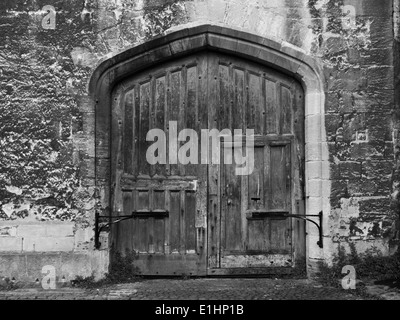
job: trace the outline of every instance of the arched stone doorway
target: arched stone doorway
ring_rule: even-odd
[[[304,260],[308,256],[303,223],[289,219],[276,219],[270,214],[281,211],[299,214],[306,212],[315,214],[329,204],[323,194],[322,186],[328,162],[323,160],[323,94],[318,70],[311,59],[291,48],[257,36],[213,26],[202,26],[176,32],[128,50],[104,62],[96,69],[90,84],[90,90],[96,102],[96,164],[111,168],[102,182],[111,186],[110,206],[112,215],[137,214],[134,219],[121,223],[111,229],[111,243],[114,250],[123,251],[127,249],[139,252],[136,264],[144,274],[259,274],[290,270],[298,260]],[[148,130],[157,127],[169,133],[170,121],[176,121],[179,129],[190,128],[199,133],[201,129],[255,129],[255,171],[247,177],[236,177],[227,165],[179,165],[149,166],[144,156],[149,143],[145,139]]]

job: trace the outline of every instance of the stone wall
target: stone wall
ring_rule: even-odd
[[[398,234],[398,162],[399,98],[394,89],[399,86],[398,53],[398,34],[393,38],[393,22],[398,20],[398,14],[393,18],[393,4],[391,0],[207,0],[180,1],[144,0],[3,0],[0,4],[0,216],[0,276],[14,274],[29,281],[41,274],[36,261],[42,257],[62,269],[58,274],[72,278],[78,274],[86,276],[93,272],[99,277],[106,271],[108,261],[106,237],[100,250],[93,250],[94,211],[108,214],[109,186],[95,185],[94,104],[89,98],[87,86],[91,75],[99,63],[127,49],[160,35],[196,25],[209,24],[245,31],[296,47],[316,60],[324,70],[326,99],[325,112],[326,140],[331,164],[327,186],[330,190],[330,206],[325,213],[325,249],[312,255],[318,259],[330,259],[339,246],[354,242],[361,252],[375,246],[386,254],[396,250]],[[48,13],[41,10],[47,4],[56,9],[55,29],[44,29],[42,23]],[[107,167],[98,159],[98,178],[107,174]],[[398,0],[394,6],[398,12]]]

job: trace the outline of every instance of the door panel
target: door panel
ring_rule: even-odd
[[[303,133],[304,112],[302,87],[292,79],[275,71],[247,61],[219,54],[210,56],[209,61],[210,95],[216,94],[210,107],[216,110],[217,121],[209,123],[218,129],[254,129],[254,170],[249,176],[238,176],[235,172],[236,165],[233,158],[231,164],[222,163],[226,153],[221,154],[221,166],[209,166],[209,188],[215,190],[210,201],[214,206],[210,212],[208,273],[213,274],[246,274],[275,272],[276,268],[293,267],[296,260],[304,256],[305,243],[293,243],[302,239],[299,235],[302,231],[303,224],[294,224],[291,218],[279,217],[279,213],[294,214],[300,213],[297,204],[303,200],[303,178],[302,163],[304,159],[303,146],[304,142]],[[233,144],[221,142],[221,150],[229,149]]]
[[[160,65],[137,74],[118,85],[113,92],[112,125],[112,215],[135,214],[135,218],[112,226],[111,241],[113,250],[121,252],[133,251],[137,254],[135,262],[143,274],[164,275],[185,274],[258,274],[274,272],[275,267],[293,267],[296,260],[304,258],[304,223],[277,216],[276,213],[304,213],[302,206],[304,195],[304,98],[301,86],[291,78],[267,67],[237,58],[213,52],[203,52]],[[254,170],[249,176],[238,176],[233,152],[225,158],[225,150],[234,146],[222,140],[217,156],[222,160],[221,164],[210,163],[217,150],[209,144],[208,155],[203,153],[198,141],[198,162],[207,159],[209,164],[183,164],[177,161],[179,150],[187,141],[177,141],[178,132],[185,128],[195,130],[200,139],[202,129],[243,129],[254,129]],[[148,131],[155,128],[162,129],[166,134],[166,163],[150,165],[146,158],[146,151],[154,142],[145,140]],[[170,125],[170,121],[177,121],[176,132]],[[245,145],[242,152],[247,153]]]
[[[123,221],[113,226],[112,235],[113,250],[123,253],[133,250],[136,254],[135,265],[145,274],[171,275],[184,273],[201,275],[206,273],[205,211],[207,180],[205,166],[195,164],[181,165],[177,160],[179,148],[187,141],[177,142],[177,133],[184,128],[194,129],[198,133],[200,128],[208,125],[201,122],[206,120],[204,108],[206,87],[204,83],[207,79],[203,74],[207,69],[206,55],[199,54],[158,68],[144,72],[120,84],[114,92],[113,121],[113,160],[112,167],[115,181],[113,205],[113,215],[127,215],[134,213],[136,218]],[[150,129],[160,129],[165,131],[167,163],[150,164],[146,157],[147,150],[155,142],[145,140]],[[170,128],[171,121],[176,122],[176,129]],[[160,156],[160,149],[155,156]],[[167,161],[175,157],[175,161]]]

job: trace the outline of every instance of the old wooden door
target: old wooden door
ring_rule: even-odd
[[[282,214],[302,214],[303,186],[304,136],[303,130],[304,118],[303,92],[301,85],[291,78],[268,68],[232,57],[212,54],[209,61],[209,99],[210,117],[215,120],[213,125],[221,129],[254,129],[254,171],[248,175],[236,175],[235,159],[219,166],[210,166],[209,177],[209,265],[209,274],[258,274],[279,272],[292,269],[294,262],[304,259],[304,223],[283,217]],[[227,148],[232,148],[232,144],[221,141],[221,158]]]
[[[206,271],[206,242],[207,166],[192,164],[185,165],[176,161],[168,161],[173,157],[177,158],[176,150],[180,147],[169,149],[177,141],[177,133],[186,128],[196,130],[207,127],[207,54],[198,54],[187,58],[174,61],[138,74],[120,84],[114,91],[114,99],[112,115],[112,181],[116,181],[112,189],[113,215],[128,215],[134,212],[135,218],[121,222],[113,227],[111,234],[113,250],[123,253],[135,251],[136,255],[134,263],[140,270],[142,274],[161,275],[174,275],[189,274],[204,275]],[[153,142],[145,141],[148,131],[156,128],[163,130],[166,135],[167,164],[150,165],[145,152]],[[177,127],[173,134],[171,126],[174,121]]]
[[[134,263],[144,274],[160,275],[197,274],[234,274],[269,273],[277,267],[293,267],[294,260],[304,256],[304,224],[276,216],[277,213],[302,213],[304,144],[303,137],[304,109],[302,88],[298,83],[286,75],[252,62],[212,52],[202,52],[159,65],[135,75],[119,84],[113,92],[112,125],[112,215],[128,215],[134,212],[135,218],[113,225],[111,241],[113,250],[121,252],[133,251],[137,254]],[[248,176],[235,175],[236,164],[212,164],[210,158],[215,149],[210,149],[208,164],[149,164],[146,158],[146,151],[153,142],[145,141],[149,129],[160,128],[166,133],[167,161],[170,161],[170,145],[175,140],[170,137],[170,121],[176,121],[178,133],[183,128],[195,129],[199,138],[201,129],[254,129],[254,148],[255,162],[254,171]],[[221,140],[221,155],[232,146]],[[199,145],[198,162],[202,159],[202,150]]]

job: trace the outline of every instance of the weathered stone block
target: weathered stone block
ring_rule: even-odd
[[[44,224],[22,224],[18,226],[17,231],[17,235],[21,237],[45,237],[46,235],[46,225]]]
[[[343,180],[332,180],[331,191],[331,204],[332,208],[336,208],[340,207],[340,202],[341,198],[343,198],[348,197],[347,184],[347,182]]]
[[[63,251],[72,251],[74,248],[74,237],[25,237],[23,243],[23,251],[34,252],[49,252],[54,251],[52,252]]]
[[[394,147],[393,142],[389,141],[387,141],[385,142],[384,153],[384,158],[387,159],[393,159],[394,155]]]
[[[393,88],[393,83],[394,71],[393,67],[389,66],[374,66],[368,68],[367,71],[368,86],[368,90],[377,90],[375,89],[382,90],[380,89],[388,90],[392,90]]]
[[[373,180],[369,179],[359,179],[357,180],[350,180],[348,183],[348,191],[351,196],[357,196],[380,195],[385,195],[389,194],[391,189],[391,185],[390,180],[377,179]]]
[[[392,0],[381,0],[378,2],[374,0],[365,0],[361,1],[355,0],[346,1],[346,4],[349,4],[355,7],[356,12],[357,16],[362,17],[384,17],[386,18],[391,16],[392,12]]]
[[[361,162],[349,161],[345,162],[341,162],[339,166],[340,166],[340,174],[341,178],[348,179],[357,179],[361,177]]]
[[[359,201],[359,206],[360,214],[366,214],[370,213],[379,214],[386,214],[391,211],[390,210],[390,201],[391,201],[389,197],[384,197],[380,198],[374,198],[362,200]]]
[[[104,269],[99,266],[99,264],[95,265],[92,265],[92,260],[90,254],[78,253],[71,254],[61,253],[61,264],[59,270],[59,274],[67,279],[73,280],[78,275],[86,277],[91,276],[93,269],[98,267],[99,271],[103,271],[103,277],[104,275]]]
[[[391,176],[394,165],[393,161],[381,160],[367,160],[362,163],[362,173],[363,177],[373,178],[380,179],[387,179]]]
[[[63,224],[50,224],[46,226],[46,236],[49,237],[67,237],[72,236],[74,235],[73,231],[74,225],[74,223],[65,223]]]
[[[359,143],[352,143],[349,149],[350,158],[353,160],[363,160],[368,157],[378,159],[383,158],[383,150],[381,151],[375,146],[374,146],[370,143],[363,142]]]
[[[389,48],[393,46],[393,31],[392,27],[393,27],[391,16],[387,17],[380,17],[374,18],[371,22],[371,36],[370,34],[371,42],[371,47],[376,48]]]
[[[329,178],[327,179],[336,180],[340,180],[340,165],[336,163],[330,163],[329,166]]]
[[[2,253],[4,254],[0,254],[0,277],[7,277],[11,279],[12,279],[14,276],[17,281],[19,280],[26,275],[27,270],[26,265],[26,260],[24,255],[18,254],[6,254]]]
[[[77,104],[80,111],[84,113],[94,113],[95,111],[95,102],[92,98],[92,97],[85,95],[78,95],[77,98]]]
[[[383,66],[381,65],[392,66],[393,64],[393,48],[373,48],[365,52],[361,58],[363,62],[364,65],[378,65]]]
[[[0,236],[8,236],[15,237],[17,234],[17,227],[19,226],[13,226],[9,225],[11,226],[0,226]]]
[[[343,118],[343,141],[348,142],[357,140],[357,132],[361,130],[365,130],[366,129],[365,122],[365,113],[360,113],[356,114],[352,113],[353,114],[345,114]]]
[[[326,93],[326,112],[329,113],[338,113],[339,108],[339,104],[341,96],[339,92],[337,91],[331,91]]]
[[[353,91],[364,90],[367,88],[366,73],[366,69],[357,68],[353,68],[346,71],[339,70],[333,69],[328,72],[327,78],[329,78],[328,85],[328,91],[338,91],[342,90]]]
[[[22,237],[14,237],[4,236],[0,236],[0,250],[3,252],[21,252],[22,248]]]
[[[342,126],[342,116],[338,114],[330,113],[332,114],[326,114],[325,117],[325,126],[327,134],[327,140],[330,141],[335,141],[338,128]]]

